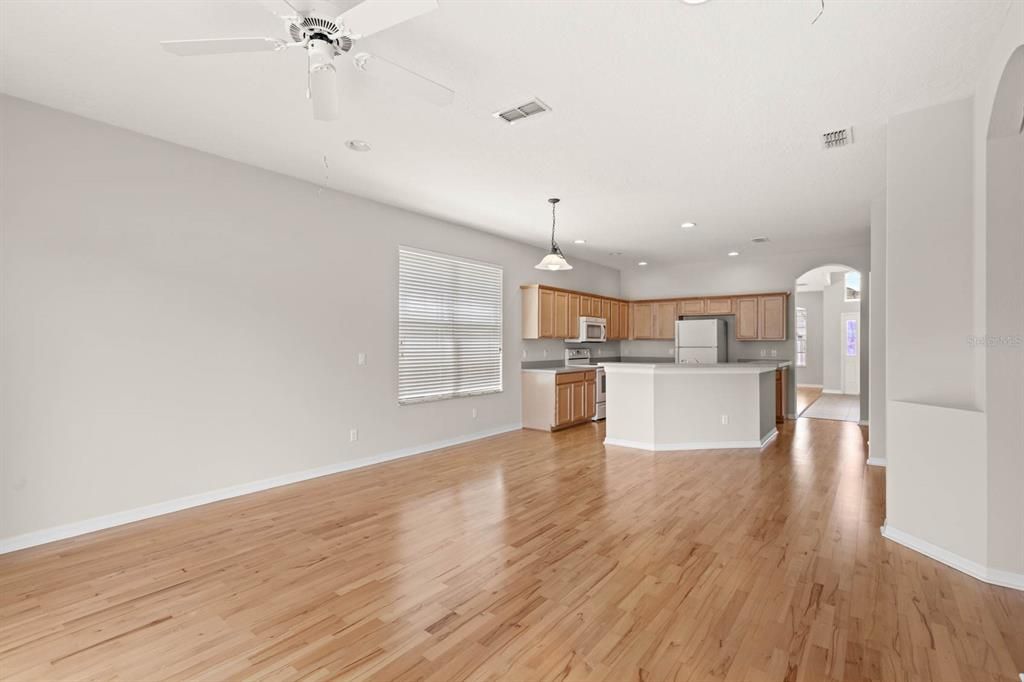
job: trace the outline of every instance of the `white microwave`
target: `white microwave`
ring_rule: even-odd
[[[607,340],[606,327],[606,320],[603,318],[589,317],[579,317],[579,326],[578,337],[572,340],[576,342],[604,342]]]

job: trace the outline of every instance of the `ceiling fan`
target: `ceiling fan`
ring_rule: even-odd
[[[287,38],[255,37],[160,41],[165,50],[180,56],[192,56],[267,51],[281,51],[291,48],[303,48],[308,58],[307,95],[312,102],[314,119],[331,120],[338,118],[339,110],[337,75],[334,59],[350,52],[357,41],[437,8],[437,0],[290,0],[274,0],[263,4],[286,23]],[[365,52],[354,54],[352,63],[355,68],[396,88],[408,91],[440,106],[453,102],[454,91],[403,66]]]

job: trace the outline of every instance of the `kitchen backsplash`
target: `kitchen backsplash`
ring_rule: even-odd
[[[541,361],[564,360],[564,351],[568,348],[591,348],[593,358],[607,358],[620,356],[620,342],[616,341],[601,343],[569,343],[559,340],[522,340],[521,362],[534,362]]]

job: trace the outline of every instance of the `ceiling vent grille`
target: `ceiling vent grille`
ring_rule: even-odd
[[[506,110],[495,112],[493,116],[510,124],[514,124],[525,119],[550,111],[550,107],[540,100],[535,98],[523,104]]]
[[[823,149],[829,149],[836,148],[852,144],[853,140],[852,128],[845,128],[825,132],[822,136]]]

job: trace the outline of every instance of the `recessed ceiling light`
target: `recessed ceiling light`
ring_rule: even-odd
[[[586,243],[586,240],[584,239],[577,239],[572,243],[581,245]]]
[[[636,264],[639,266],[646,266],[649,264],[645,261],[640,261]]]
[[[691,228],[696,227],[696,223],[687,221],[689,222],[683,222],[681,225],[682,228],[687,229]]]
[[[734,257],[740,255],[740,252],[736,251],[732,251],[727,254],[727,255],[731,257]]]
[[[360,140],[354,140],[348,140],[345,144],[348,149],[359,152],[367,152],[372,149],[371,145],[367,142]]]

